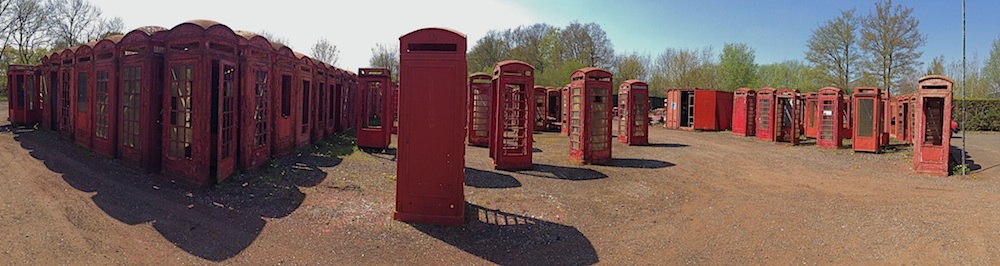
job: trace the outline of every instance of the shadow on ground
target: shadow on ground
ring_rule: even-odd
[[[600,179],[609,177],[605,174],[595,170],[584,168],[580,168],[559,166],[542,164],[534,164],[532,170],[525,170],[517,171],[517,173],[538,177],[578,181]]]
[[[75,189],[93,194],[92,199],[97,206],[110,216],[128,225],[150,223],[164,238],[189,254],[212,261],[222,261],[237,255],[254,242],[266,224],[265,218],[280,218],[288,216],[301,205],[305,197],[299,188],[319,185],[328,175],[321,168],[337,166],[341,161],[340,156],[348,155],[354,149],[342,147],[345,136],[336,136],[333,140],[319,142],[297,151],[286,157],[268,162],[252,173],[238,173],[211,189],[192,189],[172,182],[173,176],[157,174],[139,174],[108,159],[101,158],[69,141],[59,139],[54,132],[41,131],[16,135],[16,140],[35,158],[42,161],[51,171],[61,174],[64,181]],[[75,209],[67,215],[81,212]]]
[[[628,158],[613,158],[611,162],[607,164],[601,164],[607,166],[617,167],[634,168],[647,168],[656,169],[670,167],[675,166],[675,164],[668,162],[657,160],[646,159]]]
[[[510,188],[521,187],[522,185],[519,181],[510,175],[494,172],[465,167],[465,185],[478,188]]]
[[[984,167],[977,163],[975,161],[970,153],[965,153],[965,162],[968,166],[969,171],[970,174],[974,174],[1000,166],[1000,164]],[[949,170],[953,169],[952,167],[956,165],[960,165],[963,163],[961,158],[963,153],[961,148],[955,146],[951,146],[950,151],[950,157],[951,161],[949,165]],[[955,174],[950,171],[949,172],[951,174]]]
[[[668,148],[675,148],[686,147],[690,146],[686,144],[672,143],[650,143],[652,144],[644,145],[639,145],[645,147]]]
[[[470,203],[466,203],[465,225],[452,227],[417,224],[409,224],[424,233],[471,254],[500,265],[589,265],[599,262],[597,253],[589,239],[574,227],[486,208]]]

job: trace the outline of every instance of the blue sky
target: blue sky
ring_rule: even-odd
[[[862,15],[874,8],[874,1],[756,1],[718,0],[681,1],[599,0],[476,0],[472,1],[450,0],[316,1],[294,0],[275,1],[270,0],[216,1],[192,0],[175,0],[153,7],[128,0],[90,0],[103,9],[106,16],[121,16],[128,29],[154,24],[168,28],[190,19],[209,19],[219,21],[235,29],[254,31],[266,30],[288,39],[293,50],[308,54],[309,48],[321,36],[336,44],[341,52],[339,67],[352,70],[368,66],[371,48],[378,43],[397,45],[399,36],[423,27],[448,27],[467,34],[469,48],[490,29],[505,29],[542,22],[562,28],[574,20],[584,23],[593,22],[600,24],[613,43],[617,52],[637,51],[656,56],[668,47],[693,48],[713,46],[718,53],[726,42],[745,42],[755,49],[757,62],[762,64],[804,58],[805,44],[812,31],[821,22],[838,16],[841,10],[856,7]],[[929,62],[931,58],[943,54],[948,62],[961,57],[961,1],[946,0],[942,1],[896,1],[914,9],[915,15],[920,21],[920,32],[928,36],[922,61]],[[968,48],[970,57],[977,49],[981,58],[987,57],[991,43],[1000,33],[1000,0],[968,0]]]

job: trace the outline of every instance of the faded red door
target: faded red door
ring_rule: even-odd
[[[236,161],[236,133],[237,128],[236,111],[236,104],[237,98],[235,86],[236,73],[235,68],[233,63],[225,60],[219,60],[219,66],[214,66],[220,75],[217,83],[212,85],[216,86],[213,96],[218,94],[213,104],[218,108],[213,108],[215,112],[212,127],[213,140],[219,143],[212,148],[217,148],[215,162],[215,177],[217,182],[221,182],[234,172]]]

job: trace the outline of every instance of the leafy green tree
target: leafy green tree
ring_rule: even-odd
[[[913,15],[913,9],[900,5],[894,5],[891,0],[875,2],[875,10],[862,20],[860,48],[868,55],[864,67],[865,71],[879,79],[878,87],[895,92],[896,86],[905,78],[909,78],[923,62],[917,61],[924,53],[920,50],[926,42],[926,36],[919,33],[919,21]]]
[[[615,58],[615,54],[613,46],[606,33],[598,24],[592,23],[582,24],[574,20],[560,32],[560,39],[564,60],[573,60],[579,62],[583,62],[588,65],[607,69],[613,66],[613,62]]]
[[[390,69],[392,81],[398,81],[399,73],[399,51],[397,46],[378,43],[372,50],[372,55],[370,58],[369,63],[371,67],[380,68]]]
[[[859,63],[861,59],[861,53],[858,48],[859,18],[855,16],[855,9],[841,11],[840,16],[822,23],[818,28],[813,30],[812,35],[807,43],[806,60],[814,65],[820,80],[826,84],[842,88],[851,88],[852,82],[859,77]]]
[[[616,86],[625,80],[636,79],[646,81],[648,80],[650,72],[650,56],[646,54],[641,54],[637,52],[632,52],[627,54],[619,56],[613,71],[614,77],[614,83]]]
[[[1000,97],[1000,37],[999,37],[993,41],[991,50],[983,68],[982,71],[984,78],[984,82],[988,89],[990,96],[995,97]]]
[[[816,77],[820,74],[813,68],[802,61],[794,60],[789,60],[784,62],[767,64],[759,66],[758,73],[760,81],[757,87],[792,88],[797,89],[803,92],[808,92],[817,91],[826,85]]]
[[[931,64],[929,64],[927,70],[925,74],[928,75],[944,75],[945,73],[945,60],[943,55],[938,56],[940,57],[933,58]]]
[[[754,49],[743,43],[726,43],[720,56],[719,69],[721,77],[721,82],[719,90],[730,91],[743,87],[749,87],[758,84],[757,67],[755,60],[755,53]]]

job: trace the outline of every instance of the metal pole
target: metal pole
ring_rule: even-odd
[[[966,143],[967,143],[965,126],[966,128],[967,110],[967,106],[966,93],[967,89],[966,78],[966,70],[967,72],[966,60],[966,1],[962,0],[962,29],[963,37],[962,41],[963,47],[963,57],[962,84],[963,88],[962,93],[962,112],[963,112],[961,125],[962,135],[962,163],[963,167],[962,174],[964,177],[968,171]]]

